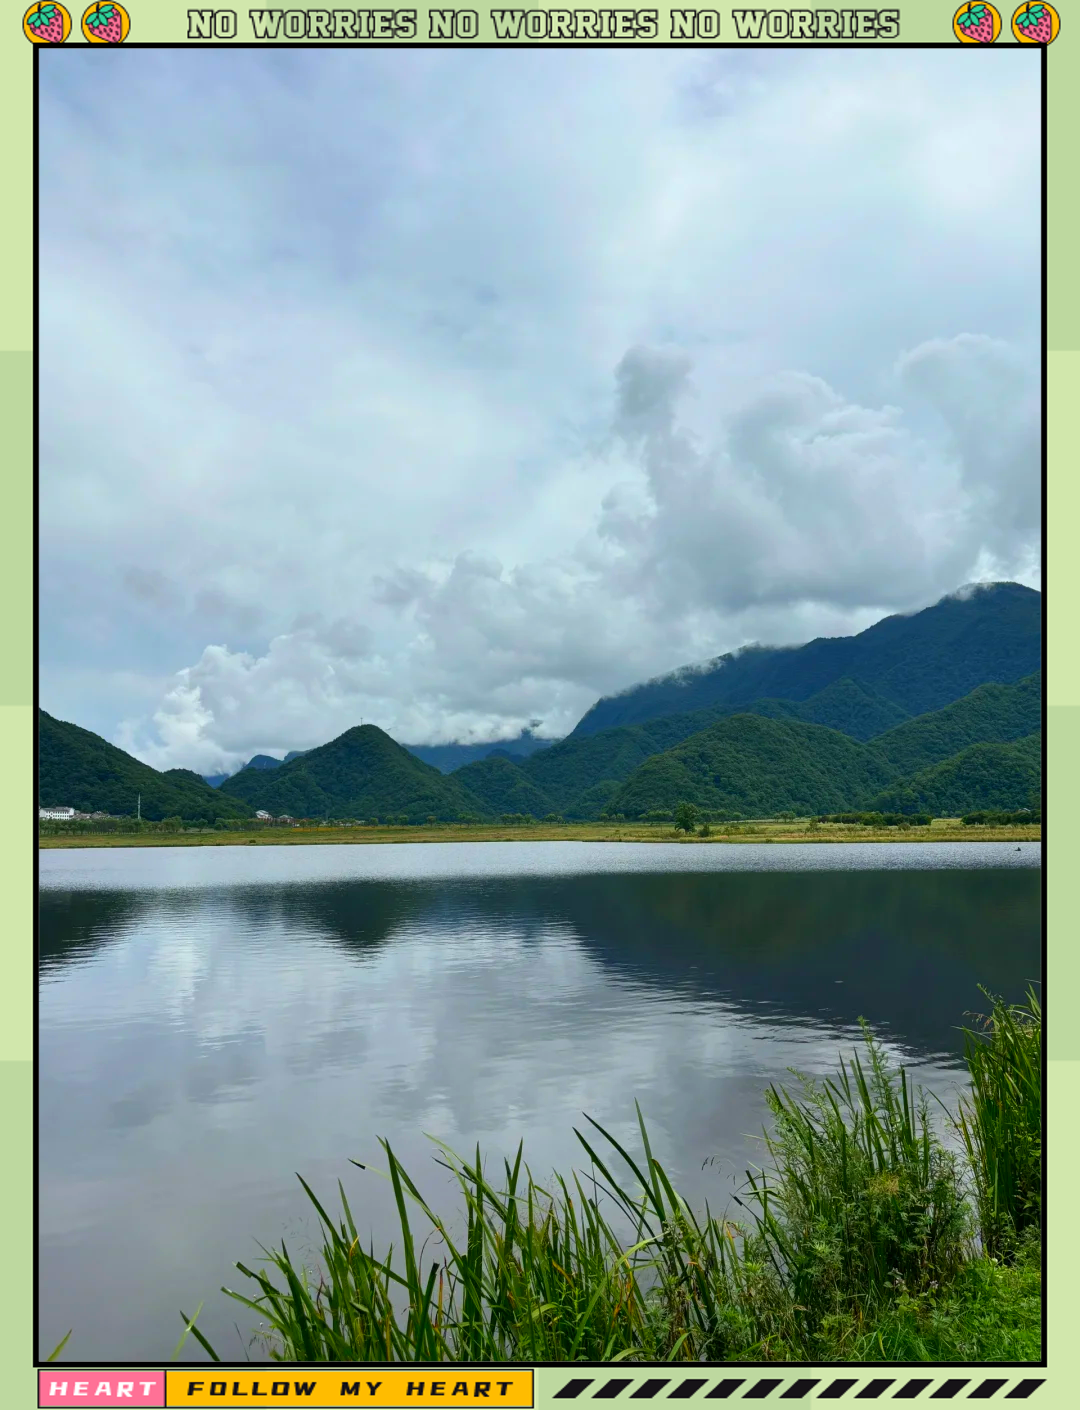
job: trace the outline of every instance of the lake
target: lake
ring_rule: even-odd
[[[760,1161],[765,1086],[788,1079],[788,1068],[828,1074],[857,1039],[861,1016],[928,1089],[953,1102],[964,1079],[960,1022],[983,1004],[979,983],[1014,1000],[1041,977],[1041,844],[692,844],[517,843],[52,850],[39,853],[39,1355],[74,1328],[65,1361],[166,1363],[182,1331],[180,1313],[205,1303],[198,1323],[227,1362],[260,1355],[245,1309],[219,1294],[220,1285],[252,1291],[233,1265],[284,1237],[295,1255],[318,1250],[318,1226],[296,1178],[298,1171],[333,1208],[341,1178],[359,1225],[382,1251],[396,1229],[388,1183],[349,1158],[383,1169],[382,1135],[435,1206],[452,1211],[452,1191],[425,1132],[468,1154],[479,1144],[494,1175],[521,1139],[535,1175],[587,1165],[573,1132],[586,1112],[637,1151],[634,1098],[641,1102],[655,1152],[692,1203],[722,1210],[748,1164]]]

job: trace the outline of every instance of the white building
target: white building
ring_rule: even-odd
[[[261,820],[272,820],[272,816],[269,812],[261,810],[257,810],[255,814],[256,819]]]
[[[39,807],[39,820],[45,819],[52,820],[72,820],[75,816],[75,809],[72,807]]]

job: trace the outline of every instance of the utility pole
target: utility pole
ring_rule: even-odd
[[[137,809],[137,819],[141,824],[141,793],[138,794]]]

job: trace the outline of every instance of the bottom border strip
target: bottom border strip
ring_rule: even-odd
[[[889,1399],[915,1399],[925,1395],[937,1399],[954,1399],[967,1387],[973,1387],[963,1398],[984,1400],[997,1396],[1008,1386],[1001,1398],[1026,1400],[1045,1383],[1045,1379],[1024,1378],[1011,1383],[1007,1378],[989,1378],[974,1382],[969,1378],[949,1378],[938,1381],[930,1378],[876,1378],[870,1379],[838,1378],[828,1381],[818,1378],[801,1378],[790,1382],[774,1377],[752,1380],[725,1378],[713,1383],[708,1391],[697,1393],[710,1382],[702,1378],[672,1379],[651,1379],[640,1383],[628,1398],[637,1399],[728,1399],[766,1399],[779,1392],[778,1399],[802,1399],[813,1395],[814,1399],[838,1399],[849,1396],[860,1399],[876,1399],[887,1395]],[[590,1387],[596,1386],[586,1399],[617,1399],[633,1381],[621,1378],[603,1379],[575,1377],[568,1380],[553,1394],[553,1398],[573,1400],[583,1396]]]
[[[498,1405],[499,1386],[505,1407],[531,1410],[535,1403],[535,1374],[543,1376],[543,1400],[723,1400],[956,1399],[1027,1399],[1045,1384],[1045,1378],[974,1377],[704,1377],[573,1376],[549,1391],[555,1368],[499,1368],[468,1366],[394,1368],[342,1367],[332,1373],[284,1367],[259,1373],[216,1367],[201,1371],[96,1371],[62,1368],[38,1372],[38,1410],[91,1404],[101,1410],[212,1405],[257,1407],[259,1402],[286,1410],[301,1406],[349,1409],[362,1405],[387,1410],[482,1403],[486,1410]]]

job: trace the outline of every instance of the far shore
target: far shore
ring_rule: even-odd
[[[713,823],[708,836],[677,834],[671,826],[640,823],[603,823],[529,824],[381,826],[286,828],[265,827],[242,831],[192,830],[176,833],[112,833],[39,836],[40,849],[122,847],[354,845],[417,843],[566,841],[652,843],[687,845],[786,843],[836,843],[1041,842],[1041,825],[1003,826],[965,826],[957,819],[937,819],[929,826],[870,828],[857,825],[775,820],[737,823]]]

